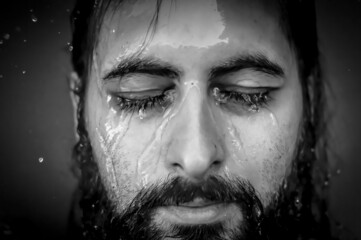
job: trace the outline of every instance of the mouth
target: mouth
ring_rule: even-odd
[[[201,199],[195,199],[194,201],[181,204],[180,205],[164,207],[160,207],[157,212],[159,217],[164,221],[170,222],[174,224],[188,225],[199,224],[209,224],[224,221],[231,218],[236,214],[240,214],[240,212],[236,205],[232,203],[216,202],[208,201]]]
[[[222,204],[222,202],[215,202],[207,200],[200,198],[195,198],[193,201],[179,204],[177,207],[181,207],[196,208],[202,208],[214,205]]]

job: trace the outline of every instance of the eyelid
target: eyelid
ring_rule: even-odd
[[[175,83],[167,78],[162,77],[150,76],[149,75],[144,77],[135,77],[115,78],[104,82],[104,88],[110,92],[124,92],[122,93],[131,92],[139,92],[154,91],[158,90],[159,91],[163,91],[174,87]]]
[[[241,86],[242,87],[264,87],[279,88],[283,86],[284,85],[285,79],[283,78],[275,77],[271,75],[260,72],[249,70],[242,70],[242,71],[231,73],[214,80],[213,82],[216,84],[233,85]]]
[[[127,91],[117,92],[117,95],[124,98],[128,98],[133,99],[131,98],[137,99],[132,96],[133,95],[137,95],[141,97],[141,98],[138,99],[151,97],[156,96],[158,96],[164,93],[164,90],[156,89],[153,90],[135,91]]]
[[[228,86],[221,88],[221,90],[228,91],[235,91],[245,93],[255,93],[268,91],[273,90],[277,89],[276,88],[268,87],[252,87],[234,86]]]

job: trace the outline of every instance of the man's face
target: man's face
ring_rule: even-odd
[[[116,212],[120,214],[125,210],[140,191],[163,184],[177,178],[200,187],[212,177],[231,180],[239,179],[249,183],[264,207],[268,206],[276,196],[282,182],[289,175],[291,163],[294,159],[302,116],[302,95],[295,55],[281,29],[278,10],[268,1],[231,1],[201,0],[163,1],[158,14],[156,16],[157,0],[125,1],[117,9],[106,14],[99,36],[99,42],[93,56],[93,63],[85,97],[85,118],[91,144],[101,178]],[[192,200],[168,206],[160,206],[152,210],[152,223],[166,232],[174,225],[191,226],[220,223],[226,223],[229,230],[248,222],[239,206],[229,202],[211,200],[202,195],[196,195]]]

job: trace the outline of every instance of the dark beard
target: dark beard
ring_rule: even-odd
[[[112,202],[108,199],[101,182],[98,183],[99,193],[96,200],[89,200],[93,203],[91,207],[93,213],[88,222],[84,226],[88,239],[120,239],[124,240],[137,239],[164,239],[165,237],[181,239],[262,239],[261,225],[264,214],[262,205],[253,188],[250,183],[241,179],[226,179],[219,177],[212,176],[202,183],[197,184],[191,183],[179,177],[173,179],[161,184],[155,184],[148,188],[140,191],[129,206],[120,215],[115,211],[115,207]],[[152,221],[154,210],[158,207],[162,207],[173,206],[193,201],[197,197],[211,201],[218,202],[235,203],[241,211],[244,220],[239,226],[231,230],[226,228],[221,222],[207,225],[173,225],[169,231],[165,232],[156,227]],[[88,210],[84,215],[88,215]]]
[[[80,205],[83,214],[81,222],[81,239],[112,239],[116,240],[143,239],[164,239],[164,237],[171,237],[188,240],[195,239],[312,239],[330,239],[328,219],[320,219],[311,214],[311,205],[307,205],[307,198],[312,197],[304,193],[304,189],[296,189],[294,178],[298,176],[292,173],[287,180],[287,187],[283,183],[276,196],[268,207],[264,209],[252,186],[247,181],[240,179],[226,179],[214,176],[209,178],[200,185],[190,183],[179,177],[170,180],[163,184],[155,184],[150,187],[139,192],[130,205],[120,214],[115,211],[115,206],[108,198],[95,163],[93,163],[92,170],[88,175],[83,174],[81,183],[87,183],[86,187],[82,189]],[[212,201],[229,202],[236,203],[245,220],[236,228],[230,231],[221,223],[217,223],[206,225],[185,226],[175,225],[166,233],[152,224],[152,217],[155,209],[160,206],[169,206],[192,201],[196,196]],[[305,194],[300,198],[300,192]]]

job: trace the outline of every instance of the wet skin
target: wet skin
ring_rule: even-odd
[[[295,54],[280,27],[277,10],[261,1],[164,1],[160,9],[156,32],[152,38],[146,34],[155,11],[156,0],[143,1],[125,1],[119,9],[106,15],[101,31],[98,45],[93,55],[93,63],[86,91],[85,118],[95,158],[100,170],[100,174],[111,199],[116,204],[118,213],[122,211],[142,188],[178,176],[194,182],[200,182],[212,175],[244,178],[252,184],[265,208],[275,196],[284,178],[289,174],[297,143],[302,116],[302,97]],[[232,226],[243,221],[241,212],[231,204],[209,202],[205,199],[195,199],[194,201],[178,207],[157,209],[153,220],[166,230],[169,224],[199,224],[217,221],[226,222]],[[128,73],[115,70],[119,64],[125,69],[130,66],[124,63],[132,59],[144,68],[130,69]],[[149,39],[144,46],[144,39]],[[256,95],[260,100],[254,100]]]

